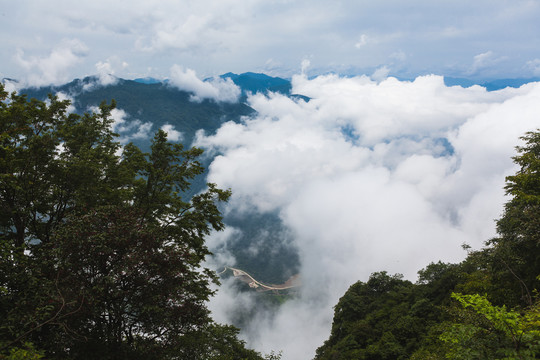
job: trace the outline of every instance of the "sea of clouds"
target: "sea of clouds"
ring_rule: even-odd
[[[226,122],[214,135],[198,134],[196,144],[218,155],[209,167],[209,180],[234,192],[228,208],[235,211],[265,213],[276,212],[293,237],[300,256],[302,286],[297,297],[281,306],[277,312],[256,314],[241,334],[249,345],[261,351],[282,350],[284,359],[310,359],[329,336],[334,306],[350,285],[359,280],[366,281],[372,272],[385,270],[391,273],[400,273],[414,282],[417,272],[431,262],[458,262],[467,255],[460,245],[465,243],[477,249],[495,234],[495,220],[501,216],[506,198],[503,190],[505,178],[517,169],[511,158],[524,133],[540,127],[540,83],[490,92],[479,86],[467,88],[445,86],[443,76],[419,76],[413,81],[401,81],[394,78],[346,77],[328,75],[309,78],[302,73],[293,77],[293,93],[310,97],[309,101],[276,94],[251,96],[247,101],[258,113],[238,123]],[[228,279],[209,304],[217,321],[230,322],[233,316],[253,305],[250,293],[236,293]],[[234,240],[238,230],[234,229],[211,238],[209,243],[213,249],[224,249],[226,243]],[[229,265],[230,256],[217,254],[214,266]]]

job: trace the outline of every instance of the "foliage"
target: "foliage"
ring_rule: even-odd
[[[25,89],[24,92],[39,99],[46,99],[49,92],[60,92],[73,96],[73,104],[77,111],[97,107],[103,99],[116,99],[121,110],[125,111],[125,125],[132,124],[139,120],[141,124],[152,124],[153,131],[167,124],[174,126],[182,135],[182,142],[188,146],[195,138],[196,132],[202,130],[208,135],[213,133],[226,121],[240,122],[243,117],[253,114],[254,110],[241,101],[236,103],[227,103],[208,100],[197,102],[190,100],[190,94],[165,83],[143,84],[134,81],[118,79],[117,83],[106,86],[98,86],[94,78],[85,78],[57,87],[33,88]],[[226,224],[241,230],[233,244],[228,245],[229,249],[234,255],[237,261],[236,265],[252,274],[258,279],[267,283],[280,284],[298,272],[300,262],[297,250],[293,245],[292,236],[287,232],[277,214],[262,214],[246,216],[240,212],[230,211],[223,220]],[[290,89],[290,82],[281,79],[247,73],[239,75],[227,74],[244,91],[281,91],[287,93]],[[195,194],[206,189],[205,176],[197,176],[191,183],[188,193]],[[131,141],[143,151],[149,151],[149,140],[141,137],[130,137]],[[198,159],[204,167],[208,167],[217,152],[203,154]],[[255,241],[259,242],[262,247],[258,253],[248,251],[250,244]],[[125,140],[128,134],[132,135],[137,131],[135,126],[132,130],[121,133],[120,139]]]
[[[505,286],[514,290],[519,296],[515,301],[515,305],[532,305],[532,291],[540,285],[536,277],[540,268],[540,131],[535,132],[529,132],[521,138],[525,145],[516,147],[519,154],[512,159],[521,167],[515,175],[506,177],[506,193],[512,196],[511,200],[506,203],[503,217],[497,221],[497,230],[500,236],[490,241],[493,246],[494,274],[500,283],[504,282]]]
[[[131,144],[121,147],[112,131],[110,114],[116,103],[102,104],[98,113],[73,114],[68,112],[69,103],[51,96],[47,103],[15,94],[7,95],[0,86],[0,274],[0,352],[7,356],[40,356],[41,352],[21,344],[31,342],[49,358],[153,359],[184,358],[181,354],[189,349],[200,358],[260,358],[259,354],[245,348],[245,344],[239,340],[235,329],[214,324],[204,302],[213,294],[208,285],[218,280],[210,270],[201,268],[201,263],[209,253],[204,238],[212,231],[221,230],[223,225],[218,203],[227,200],[231,193],[208,184],[206,190],[189,196],[191,183],[204,170],[197,159],[203,151],[195,148],[185,150],[182,145],[169,143],[163,131],[157,131],[148,154]]]
[[[486,297],[477,294],[471,295],[465,295],[457,293],[452,293],[452,298],[456,299],[466,311],[462,312],[467,314],[467,309],[472,309],[472,316],[468,317],[462,316],[462,322],[450,324],[444,333],[440,337],[442,341],[448,344],[447,358],[456,359],[493,359],[497,358],[514,359],[535,359],[540,350],[540,316],[539,309],[540,303],[522,313],[512,310],[508,310],[504,305],[500,307],[492,305]],[[484,321],[471,321],[475,314],[481,315]]]
[[[43,352],[35,349],[31,343],[24,343],[22,348],[16,347],[11,348],[8,355],[0,355],[0,359],[11,360],[38,360],[44,358]]]
[[[399,274],[391,276],[384,272],[372,274],[367,283],[358,282],[350,287],[346,294],[342,297],[336,306],[331,336],[317,351],[316,359],[408,359],[421,340],[422,334],[430,323],[437,318],[437,310],[430,301],[426,299],[420,291],[415,291],[415,286],[411,282],[403,280]]]

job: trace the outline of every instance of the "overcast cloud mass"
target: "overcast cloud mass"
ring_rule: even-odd
[[[226,72],[263,72],[272,76],[292,77],[293,93],[306,95],[310,101],[275,94],[250,96],[247,103],[258,112],[240,123],[226,122],[213,136],[199,131],[196,144],[217,155],[210,167],[209,180],[234,192],[226,211],[277,213],[291,235],[300,254],[300,273],[303,285],[297,298],[285,303],[276,314],[258,314],[242,332],[249,345],[261,351],[283,350],[283,359],[309,359],[329,335],[334,305],[352,283],[367,279],[372,272],[385,270],[415,280],[417,271],[434,261],[457,262],[464,258],[463,242],[477,248],[495,234],[495,220],[503,213],[505,177],[516,170],[511,158],[521,135],[540,126],[540,82],[492,92],[478,86],[467,88],[445,86],[442,75],[479,80],[540,77],[540,0],[370,1],[203,0],[191,1],[0,1],[0,29],[4,35],[0,48],[0,76],[18,80],[7,88],[59,84],[90,75],[97,75],[86,87],[113,85],[120,78],[152,77],[169,80],[170,85],[193,93],[191,100],[238,101],[241,90],[230,81],[215,77]],[[249,293],[237,294],[227,279],[210,305],[217,321],[230,322],[233,314],[254,305]],[[111,113],[122,142],[150,137],[156,128],[123,111],[121,105]],[[217,253],[208,266],[234,265],[235,258],[225,248],[238,236],[240,229],[229,228],[209,238],[209,245]],[[183,141],[181,130],[167,123],[161,127],[173,141]]]
[[[40,1],[18,1],[0,0],[0,31],[4,34],[0,48],[0,76],[14,78],[33,85],[56,84],[93,74],[111,74],[123,78],[147,77],[171,78],[171,67],[176,64],[196,72],[202,78],[229,72],[262,72],[279,76],[291,76],[298,72],[300,62],[305,58],[311,61],[310,75],[332,72],[349,75],[372,74],[377,68],[392,75],[411,79],[419,75],[434,74],[483,79],[540,76],[540,2],[535,0],[373,1],[369,0],[351,1],[217,0],[107,1],[103,0],[71,2],[62,0]]]

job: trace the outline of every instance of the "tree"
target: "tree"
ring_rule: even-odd
[[[101,104],[99,113],[79,115],[67,112],[69,101],[61,101],[51,96],[48,104],[34,99],[28,101],[24,95],[12,94],[7,100],[7,94],[2,91],[0,114],[0,174],[1,185],[0,230],[3,237],[21,250],[33,241],[47,242],[54,228],[60,224],[65,215],[75,208],[83,206],[87,207],[112,201],[111,196],[119,196],[122,192],[117,189],[130,180],[116,175],[119,158],[116,154],[121,145],[113,141],[114,135],[111,129],[112,120],[109,116],[115,104]]]
[[[351,286],[335,307],[331,334],[329,338],[322,346],[317,349],[316,359],[405,359],[410,357],[414,350],[419,346],[422,334],[433,315],[433,306],[422,297],[420,293],[414,291],[415,285],[408,281],[402,279],[401,275],[388,275],[385,271],[372,274],[366,283],[358,282]]]
[[[536,359],[536,355],[540,352],[540,302],[536,303],[533,307],[521,312],[507,309],[506,306],[494,306],[486,297],[477,294],[471,295],[465,295],[457,293],[452,293],[452,298],[456,299],[464,309],[459,312],[462,322],[450,324],[440,336],[441,340],[447,344],[447,358],[458,359],[493,359],[497,358],[512,359]]]
[[[0,315],[0,352],[20,346],[29,341],[52,358],[176,359],[189,348],[194,358],[261,357],[237,339],[235,329],[214,324],[205,305],[212,292],[208,286],[218,278],[209,270],[201,268],[202,261],[209,253],[204,239],[210,232],[224,229],[218,203],[228,200],[230,193],[209,183],[206,191],[190,196],[190,182],[204,171],[197,159],[203,151],[195,148],[185,150],[182,145],[168,142],[166,134],[160,130],[153,139],[150,153],[144,153],[132,144],[122,146],[114,140],[117,135],[112,132],[110,113],[116,103],[101,105],[98,113],[78,115],[67,111],[69,103],[50,96],[47,103],[14,94],[8,95],[0,88]],[[186,339],[212,338],[214,346],[195,341],[187,344]]]
[[[499,277],[498,281],[506,283],[508,287],[514,289],[519,296],[515,301],[515,305],[522,304],[531,306],[533,302],[532,296],[533,290],[538,288],[540,284],[537,279],[540,267],[540,130],[535,132],[528,132],[521,138],[525,145],[516,147],[519,155],[514,157],[514,162],[521,167],[516,174],[506,178],[506,193],[512,197],[505,205],[504,215],[497,222],[497,229],[499,236],[488,243],[493,246],[493,265],[495,275]]]

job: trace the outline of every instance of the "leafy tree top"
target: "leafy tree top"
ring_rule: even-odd
[[[168,142],[165,131],[157,131],[147,154],[132,144],[120,145],[112,128],[111,110],[117,105],[102,103],[97,112],[78,115],[68,111],[69,102],[51,96],[44,102],[13,93],[8,95],[0,84],[0,352],[30,342],[51,358],[153,359],[182,358],[205,359],[240,358],[259,359],[259,354],[245,348],[235,329],[214,324],[205,303],[212,293],[209,284],[218,280],[211,270],[200,268],[204,258],[210,254],[204,239],[210,232],[224,229],[218,203],[229,200],[230,192],[209,183],[205,191],[190,195],[191,181],[204,171],[198,160],[202,150]]]

